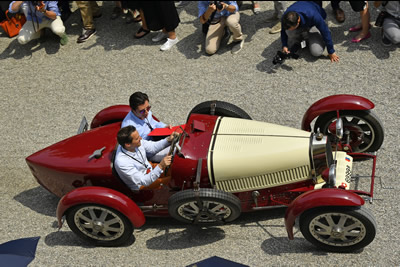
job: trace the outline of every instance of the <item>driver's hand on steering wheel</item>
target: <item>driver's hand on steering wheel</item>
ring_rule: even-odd
[[[175,137],[179,135],[179,133],[175,132],[173,132],[167,139],[168,142],[172,142]]]
[[[167,155],[167,156],[163,158],[159,164],[158,164],[161,169],[164,169],[171,164],[172,157],[171,155]]]

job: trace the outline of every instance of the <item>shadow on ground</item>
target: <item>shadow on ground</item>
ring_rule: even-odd
[[[40,186],[27,190],[15,196],[14,199],[19,202],[23,205],[36,212],[48,216],[55,217],[57,205],[60,198],[52,194]]]

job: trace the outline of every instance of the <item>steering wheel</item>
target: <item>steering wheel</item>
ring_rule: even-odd
[[[182,136],[182,133],[180,133],[180,134],[174,137],[171,143],[169,153],[168,151],[168,155],[171,155],[171,164],[165,168],[165,172],[164,170],[165,175],[167,175],[167,173],[171,165],[172,165],[175,154],[175,149],[179,141],[181,136]]]

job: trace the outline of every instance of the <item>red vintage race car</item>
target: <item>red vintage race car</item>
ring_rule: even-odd
[[[360,249],[372,242],[376,233],[376,223],[371,213],[364,207],[365,199],[372,201],[376,159],[376,152],[382,144],[384,133],[382,125],[373,111],[374,104],[366,98],[352,95],[333,95],[320,100],[313,104],[304,115],[301,130],[259,121],[253,121],[247,113],[235,105],[220,101],[207,101],[196,106],[190,113],[184,128],[171,145],[173,161],[167,173],[169,177],[160,178],[148,187],[134,192],[125,185],[112,168],[117,144],[116,136],[124,117],[130,110],[129,106],[121,105],[109,107],[99,112],[92,121],[90,131],[81,126],[78,134],[35,153],[25,159],[35,179],[49,191],[62,198],[58,204],[57,213],[60,228],[64,215],[72,231],[82,238],[97,245],[116,246],[123,244],[131,237],[134,228],[141,227],[145,222],[145,216],[170,216],[182,222],[198,224],[211,224],[234,221],[241,213],[286,206],[285,223],[289,238],[293,240],[293,227],[296,221],[305,238],[315,245],[325,250],[345,252]],[[368,191],[362,191],[356,188],[352,173],[353,161],[372,159],[372,171]]]

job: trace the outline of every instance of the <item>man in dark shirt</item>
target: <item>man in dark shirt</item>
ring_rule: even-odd
[[[302,40],[306,40],[312,55],[318,57],[322,55],[326,45],[329,57],[332,62],[338,62],[339,58],[336,54],[334,49],[330,31],[325,21],[327,15],[323,8],[316,3],[309,1],[305,2],[299,1],[290,6],[283,15],[282,20],[281,40],[282,42],[282,51],[286,53],[290,53],[288,42],[290,41],[293,45],[298,45]],[[304,48],[304,42],[300,47]]]

